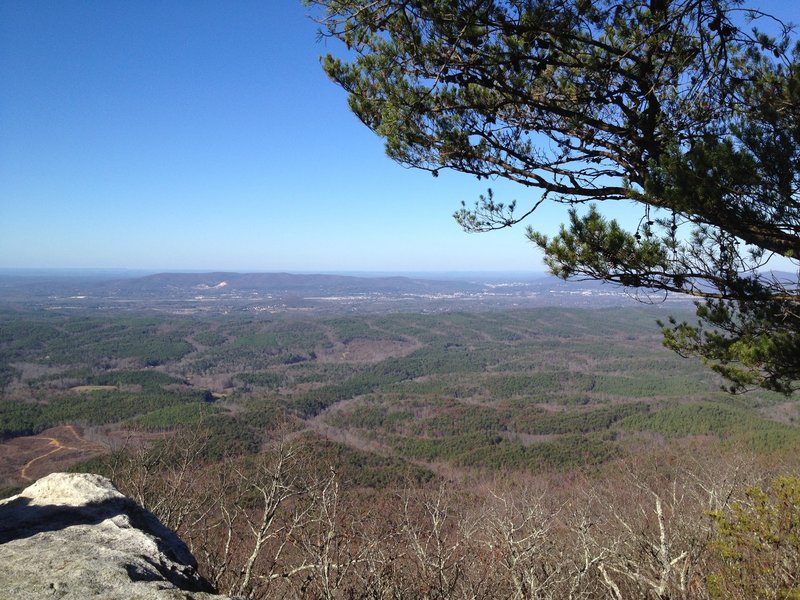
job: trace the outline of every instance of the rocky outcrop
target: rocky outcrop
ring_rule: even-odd
[[[16,496],[0,502],[0,598],[19,600],[47,598],[70,600],[93,598],[137,600],[202,600],[221,599],[196,572],[196,562],[184,543],[151,514],[120,493],[108,479],[97,475],[56,473],[41,479]]]

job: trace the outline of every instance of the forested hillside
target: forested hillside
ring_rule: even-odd
[[[733,397],[719,389],[722,382],[700,364],[661,349],[657,307],[587,309],[555,308],[467,313],[339,315],[288,314],[179,315],[148,312],[6,311],[0,315],[0,369],[4,394],[0,403],[0,466],[7,494],[34,478],[65,466],[104,473],[189,540],[208,577],[225,591],[255,598],[281,592],[289,597],[552,598],[605,598],[656,597],[747,597],[728,558],[755,552],[749,536],[758,512],[774,502],[796,502],[797,481],[775,478],[796,473],[800,433],[796,402],[763,390]],[[234,549],[225,543],[228,534],[244,541]],[[762,527],[780,528],[786,524],[770,521]]]
[[[654,312],[643,309],[582,310],[547,308],[532,311],[332,317],[195,317],[37,313],[5,313],[0,333],[4,395],[0,415],[0,435],[7,439],[64,424],[81,424],[101,433],[113,430],[157,432],[201,422],[228,443],[233,438],[244,448],[256,449],[264,430],[282,423],[400,459],[455,467],[538,470],[597,464],[628,453],[655,437],[671,440],[697,436],[759,450],[777,449],[797,439],[796,406],[779,395],[761,391],[734,397],[719,390],[719,382],[698,363],[682,359],[660,348]]]

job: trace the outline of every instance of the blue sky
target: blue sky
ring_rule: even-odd
[[[0,268],[92,268],[326,271],[543,271],[540,254],[525,240],[523,227],[476,236],[463,233],[450,216],[462,200],[472,203],[487,185],[462,175],[444,173],[438,178],[401,167],[385,157],[382,143],[347,110],[345,93],[326,79],[317,59],[326,49],[299,0],[217,1],[200,0],[76,1],[0,0]],[[554,233],[567,212],[563,206],[543,206],[534,225]],[[502,182],[491,182],[499,200],[517,199],[523,208],[531,192]],[[785,16],[792,1],[773,3]]]

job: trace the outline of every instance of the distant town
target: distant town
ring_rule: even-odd
[[[680,295],[668,296],[590,281],[567,282],[544,274],[471,274],[359,275],[219,272],[211,273],[160,273],[151,275],[122,277],[117,273],[8,272],[0,272],[0,303],[53,309],[88,308],[126,310],[147,308],[176,313],[278,312],[295,311],[328,313],[345,311],[384,312],[402,311],[431,312],[458,310],[525,308],[541,306],[587,307],[619,306],[638,301],[653,304],[686,303],[688,298]]]

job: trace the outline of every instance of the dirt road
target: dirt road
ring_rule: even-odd
[[[67,425],[49,429],[35,436],[26,436],[12,439],[0,445],[0,481],[5,480],[9,482],[15,481],[25,483],[32,481],[52,472],[63,470],[80,461],[105,453],[107,449],[101,445],[86,439],[78,427],[71,425]]]

